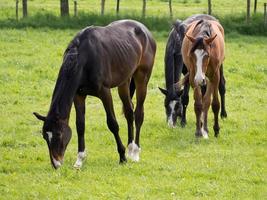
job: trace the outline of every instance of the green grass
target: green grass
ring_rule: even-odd
[[[68,43],[83,24],[85,19],[81,20],[82,24],[68,28],[69,22],[62,20],[52,15],[58,22],[58,26],[44,26],[37,23],[36,27],[29,25],[35,18],[30,19],[23,25],[12,26],[10,21],[5,17],[12,16],[10,11],[1,16],[0,41],[0,185],[0,199],[161,199],[265,199],[267,195],[267,154],[266,150],[267,142],[266,130],[267,126],[267,58],[267,36],[240,35],[237,30],[226,32],[226,43],[225,76],[227,80],[226,106],[228,113],[228,119],[220,120],[221,130],[219,139],[213,138],[212,123],[213,118],[210,110],[209,121],[210,137],[208,141],[195,139],[194,135],[195,125],[195,118],[193,108],[192,92],[190,92],[190,102],[188,110],[188,123],[186,128],[179,128],[171,129],[166,126],[163,104],[163,97],[157,87],[164,86],[164,66],[163,61],[168,32],[168,26],[152,29],[158,45],[158,49],[154,69],[149,85],[148,94],[145,105],[145,118],[141,133],[141,140],[142,150],[140,163],[134,163],[130,161],[125,165],[119,165],[114,138],[107,128],[105,121],[105,113],[101,103],[98,99],[91,97],[87,98],[86,126],[86,145],[88,157],[82,169],[77,171],[72,167],[76,159],[77,139],[74,122],[74,112],[71,113],[70,125],[73,131],[72,139],[67,149],[63,167],[56,171],[51,168],[47,147],[40,133],[42,124],[32,115],[33,110],[45,114],[48,110],[52,93],[57,75],[62,59],[62,55]],[[120,134],[125,145],[127,140],[127,132],[126,121],[121,112],[121,104],[115,88],[113,94],[116,113],[120,128]],[[45,1],[52,13],[56,13],[55,4],[50,1]],[[145,21],[149,25],[154,23],[152,18]],[[42,14],[40,16],[42,23],[47,23]],[[108,17],[97,23],[105,23]],[[36,1],[28,1],[33,4],[37,7]],[[96,16],[97,21],[102,19]]]

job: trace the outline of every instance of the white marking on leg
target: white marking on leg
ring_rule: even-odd
[[[209,139],[208,132],[204,130],[203,126],[201,129],[202,135],[204,139]]]
[[[203,126],[204,120],[204,113],[202,111],[201,114],[200,119],[202,123],[202,127]]]
[[[128,157],[132,160],[136,162],[138,162],[140,158],[139,157],[139,153],[141,152],[141,148],[140,148],[136,145],[134,141],[131,141],[133,142],[129,144],[128,147]]]
[[[75,168],[81,168],[84,160],[86,156],[85,150],[84,152],[78,152],[77,159],[74,165]]]
[[[207,56],[207,52],[206,52],[202,49],[196,49],[194,52],[196,56],[196,66],[197,70],[194,78],[195,82],[197,85],[201,85],[203,81],[204,79],[205,81],[205,74],[203,74],[202,68],[202,64],[203,58],[206,54]]]

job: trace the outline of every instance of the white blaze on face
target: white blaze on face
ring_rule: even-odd
[[[48,134],[48,140],[50,144],[53,136],[52,133],[52,132],[46,132],[47,136]]]
[[[169,105],[171,112],[169,116],[168,117],[168,125],[173,128],[174,128],[175,124],[174,126],[174,123],[172,115],[175,114],[175,106],[177,102],[176,100],[172,100],[174,101],[170,101]]]
[[[207,51],[206,53],[203,49],[196,49],[194,52],[196,56],[196,67],[197,69],[194,80],[195,80],[195,84],[200,85],[204,82],[202,81],[205,80],[205,75],[202,70],[203,60],[204,56],[207,55]]]

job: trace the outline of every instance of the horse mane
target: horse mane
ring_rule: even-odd
[[[196,40],[193,45],[191,49],[191,52],[194,52],[198,47],[203,48],[204,46],[204,38],[208,38],[211,37],[212,33],[211,25],[209,21],[210,20],[206,20],[202,19],[198,21],[194,27],[192,33],[198,33],[196,39]]]
[[[69,104],[69,103],[65,96],[70,96],[70,93],[73,93],[74,88],[76,87],[76,83],[75,79],[78,79],[76,75],[78,71],[78,50],[79,46],[81,43],[81,33],[80,31],[68,45],[64,53],[63,58],[62,64],[58,75],[55,87],[53,92],[51,104],[49,114],[52,115],[48,117],[51,117],[61,115],[66,116],[68,112],[64,109],[64,105]]]
[[[204,46],[204,41],[203,37],[199,37],[195,39],[197,40],[194,42],[192,47],[190,51],[191,53],[195,51],[196,49],[200,47],[201,48],[205,47]]]

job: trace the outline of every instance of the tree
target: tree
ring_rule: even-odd
[[[104,15],[105,1],[106,0],[101,0],[101,15]]]
[[[118,16],[119,12],[119,8],[120,0],[117,0],[116,13]]]
[[[146,14],[146,0],[143,0],[143,6],[142,13],[142,17],[145,18]]]
[[[211,15],[212,11],[212,9],[211,0],[208,0],[208,14]]]
[[[170,18],[172,19],[173,18],[172,5],[172,0],[169,0],[169,4]]]
[[[27,0],[23,0],[22,2],[23,10],[23,17],[27,17]]]
[[[68,0],[60,0],[60,6],[61,16],[69,16],[69,5]]]

